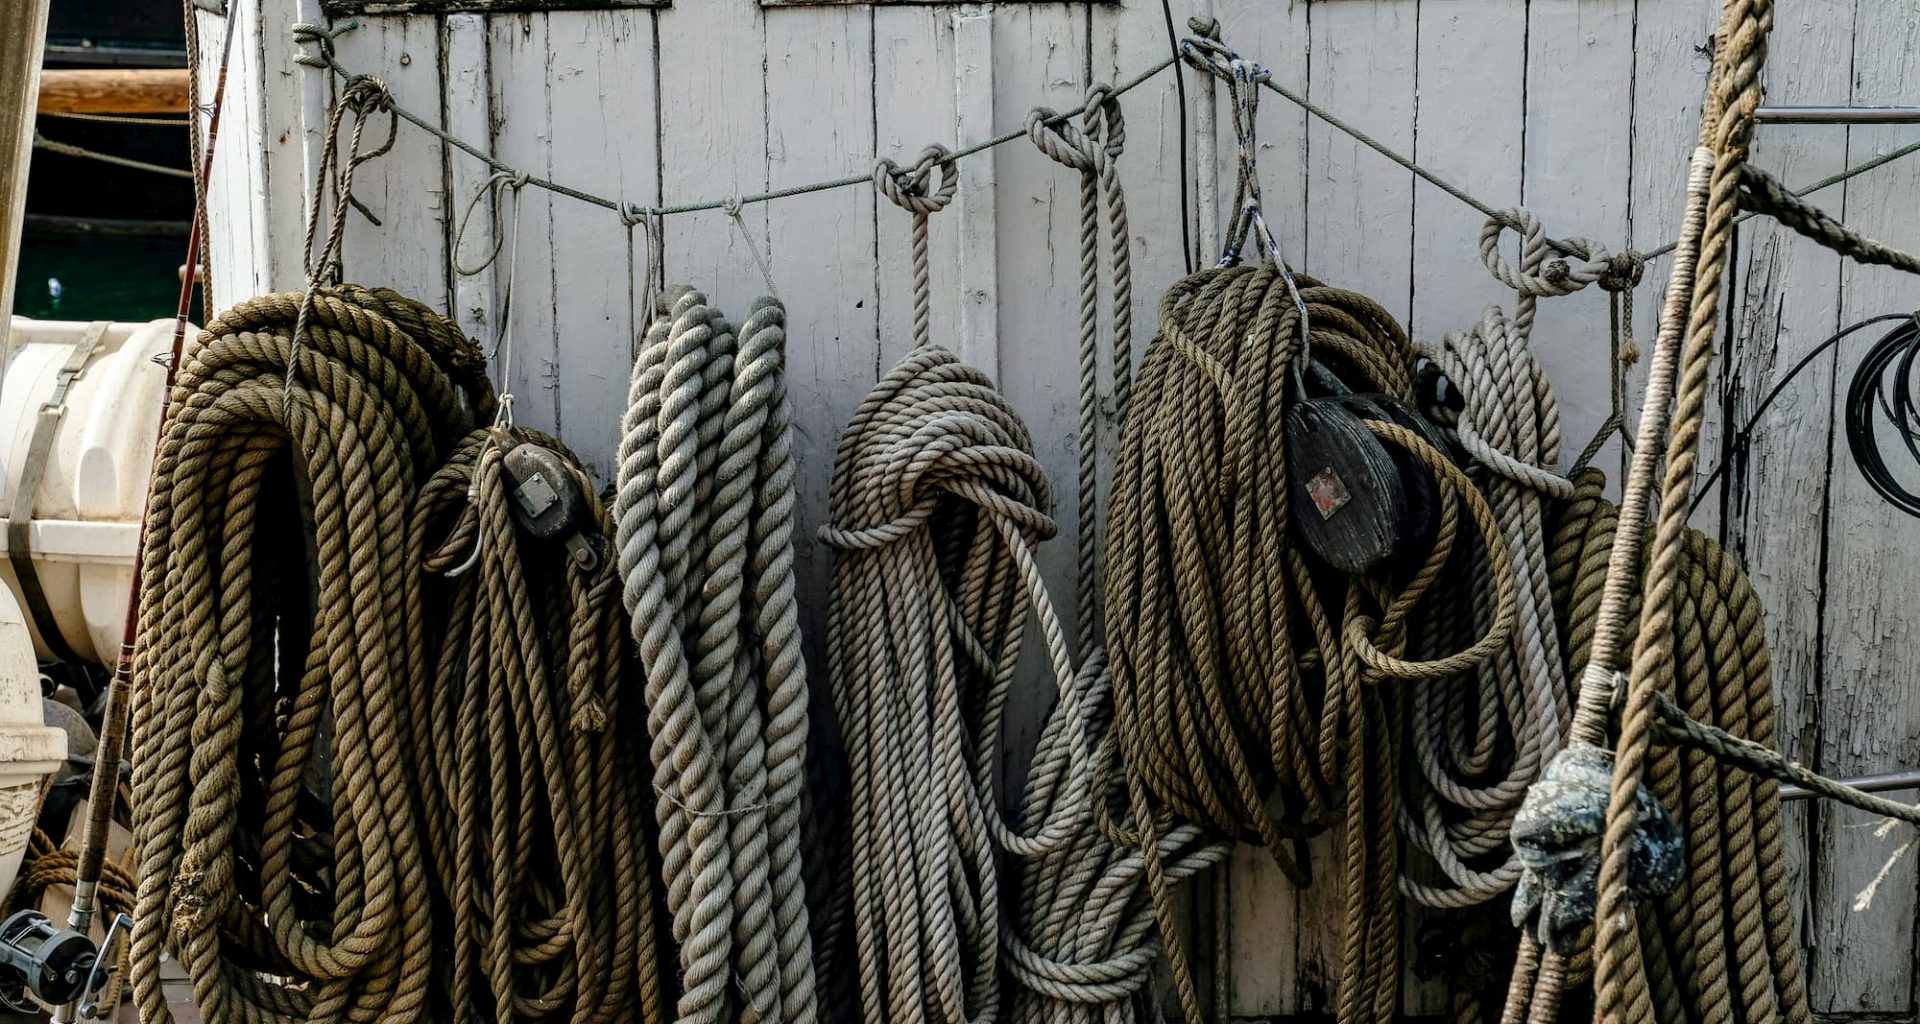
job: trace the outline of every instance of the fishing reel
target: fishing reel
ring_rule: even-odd
[[[80,1018],[95,1019],[101,1015],[98,1000],[113,977],[115,944],[130,937],[132,921],[127,914],[116,915],[99,947],[81,932],[56,927],[46,915],[34,910],[22,910],[0,922],[0,1002],[19,1012],[38,1013],[44,1007],[64,1007],[77,1002]]]

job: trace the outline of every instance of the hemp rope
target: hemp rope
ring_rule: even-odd
[[[1011,1003],[1011,1018],[1021,1024],[1070,1024],[1158,1020],[1149,983],[1161,950],[1147,858],[1118,832],[1126,830],[1104,806],[1062,845],[1018,863],[1020,888],[1013,921],[1001,939],[1009,973],[1020,986]],[[1133,324],[1130,255],[1124,194],[1117,169],[1126,136],[1120,106],[1108,86],[1090,87],[1081,126],[1058,122],[1051,110],[1035,109],[1026,120],[1029,136],[1048,157],[1081,173],[1080,369],[1077,516],[1077,631],[1089,701],[1085,730],[1095,738],[1096,794],[1106,794],[1118,758],[1117,739],[1111,728],[1110,684],[1098,638],[1098,534],[1100,438],[1105,426],[1100,385],[1099,260],[1103,202],[1106,215],[1112,310],[1111,392],[1116,406],[1124,407],[1131,382]],[[1022,823],[1044,821],[1049,816],[1067,760],[1065,715],[1054,715],[1040,738],[1022,807]],[[1162,887],[1223,860],[1231,848],[1186,825],[1162,836],[1155,851]],[[1190,983],[1178,988],[1185,1013],[1197,1015]]]
[[[209,1021],[413,1021],[428,1013],[433,947],[430,865],[421,850],[405,719],[415,678],[409,652],[431,642],[408,622],[406,561],[411,498],[477,414],[491,412],[491,392],[457,387],[447,368],[479,364],[478,350],[452,324],[395,293],[344,286],[313,295],[283,294],[250,299],[213,320],[181,366],[152,484],[135,690],[133,830],[140,854],[131,977],[143,1021],[170,1021],[159,973],[163,953],[179,959],[193,980],[195,1002]],[[306,342],[295,352],[294,323],[307,312]],[[390,312],[422,329],[405,332]]]
[[[1264,844],[1296,885],[1310,878],[1294,847],[1314,828],[1340,823],[1345,936],[1338,993],[1340,1021],[1391,1020],[1398,1011],[1400,947],[1396,833],[1403,704],[1376,683],[1446,678],[1476,667],[1509,642],[1516,600],[1509,557],[1492,513],[1461,471],[1403,427],[1369,422],[1376,435],[1420,459],[1440,484],[1440,523],[1432,549],[1406,578],[1342,579],[1316,567],[1288,539],[1284,422],[1301,348],[1301,306],[1310,315],[1312,349],[1357,387],[1405,398],[1413,385],[1413,349],[1389,313],[1362,296],[1298,277],[1300,305],[1279,266],[1203,270],[1176,283],[1161,301],[1160,331],[1146,352],[1126,413],[1110,513],[1105,619],[1120,736],[1136,820],[1153,826],[1165,816]],[[1483,635],[1462,651],[1424,662],[1405,660],[1414,612],[1455,549],[1462,504],[1488,545],[1498,610]],[[1180,962],[1165,902],[1156,890],[1171,961]],[[1278,796],[1280,814],[1268,813],[1268,798]]]
[[[612,531],[579,464],[557,440],[525,428],[468,433],[418,494],[406,546],[408,633],[434,639],[410,649],[411,701],[411,750],[425,843],[451,915],[449,997],[454,1021],[560,1020],[665,1021],[645,827],[648,794],[637,771],[641,713],[632,700],[638,683],[627,663],[617,577],[607,559],[588,569],[554,545],[522,537],[510,511],[514,481],[502,472],[506,449],[522,442],[544,446],[564,458],[600,539]]]
[[[1637,910],[1635,935],[1646,948],[1640,994],[1650,1008],[1647,1020],[1803,1024],[1811,1019],[1793,923],[1777,782],[1720,760],[1710,748],[1650,750],[1646,783],[1685,827],[1689,865],[1677,890]],[[1692,728],[1770,751],[1775,739],[1774,694],[1759,597],[1732,557],[1698,531],[1687,530],[1676,563],[1675,639],[1682,658],[1660,678],[1654,704],[1684,711]],[[1554,511],[1548,569],[1557,617],[1570,667],[1580,669],[1597,644],[1602,596],[1622,511],[1603,498],[1604,476],[1592,469],[1575,474],[1572,498]],[[1553,1020],[1561,998],[1559,983],[1576,981],[1586,972],[1524,941],[1514,990],[1525,995],[1537,966],[1544,986],[1532,989],[1532,1017],[1517,1017],[1513,1001],[1504,1019]]]
[[[1488,220],[1481,237],[1480,257],[1494,277],[1515,290],[1519,298],[1511,320],[1498,306],[1488,307],[1472,331],[1449,333],[1434,360],[1465,401],[1453,431],[1478,467],[1477,478],[1502,527],[1503,542],[1518,573],[1518,617],[1511,645],[1469,677],[1424,686],[1413,692],[1411,729],[1420,781],[1409,783],[1401,823],[1410,845],[1438,867],[1444,884],[1426,883],[1411,869],[1401,875],[1401,892],[1429,907],[1461,908],[1483,902],[1509,890],[1521,874],[1519,862],[1507,840],[1521,799],[1546,762],[1563,746],[1572,716],[1565,666],[1551,618],[1552,599],[1546,575],[1546,501],[1571,494],[1571,484],[1556,472],[1562,441],[1557,400],[1529,345],[1539,295],[1567,295],[1605,277],[1611,260],[1595,242],[1575,240],[1595,257],[1583,266],[1550,259],[1544,230],[1532,213],[1518,208]],[[1520,224],[1521,259],[1517,267],[1504,262],[1497,247],[1509,224]],[[1472,591],[1490,594],[1486,563],[1477,562]]]
[[[663,295],[634,366],[622,428],[615,512],[619,570],[646,679],[645,700],[662,876],[680,958],[682,988],[672,1019],[689,1022],[753,1021],[807,1024],[817,1017],[815,969],[799,850],[807,740],[808,691],[796,610],[792,539],[795,506],[791,411],[784,375],[785,312],[776,299],[760,299],[738,332],[695,290],[678,288]]]
[[[1659,486],[1661,493],[1621,722],[1606,831],[1602,841],[1595,945],[1596,1015],[1610,1024],[1644,1024],[1655,1019],[1643,943],[1632,921],[1626,882],[1634,828],[1634,795],[1646,772],[1654,716],[1652,696],[1675,671],[1679,573],[1709,381],[1721,291],[1755,111],[1763,98],[1760,74],[1773,15],[1770,0],[1726,0],[1704,107],[1699,147],[1710,162],[1703,204],[1691,198],[1681,243],[1688,244],[1697,222],[1698,264],[1689,268],[1677,257],[1668,293],[1687,302],[1684,342],[1677,342],[1672,409],[1649,390],[1638,435],[1642,451],[1655,449],[1663,419],[1671,425]],[[1650,462],[1636,456],[1624,493],[1641,505],[1656,485]],[[1614,636],[1596,636],[1594,659],[1601,672],[1610,672]],[[1639,561],[1614,559],[1608,574],[1622,576]],[[1701,159],[1697,157],[1689,196],[1698,197]],[[1614,629],[1611,608],[1601,608],[1602,628]],[[1641,522],[1637,508],[1622,514],[1627,523]],[[1675,346],[1669,335],[1663,323],[1662,349]],[[1625,530],[1621,537],[1636,537],[1638,530]]]

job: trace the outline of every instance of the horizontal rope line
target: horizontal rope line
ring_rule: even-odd
[[[628,203],[620,199],[601,196],[523,172],[424,119],[395,101],[387,106],[397,116],[493,168],[533,186],[624,215],[667,215],[726,209],[736,203],[744,206],[872,182],[872,171],[746,195],[658,205]],[[1485,216],[1517,229],[1521,226],[1502,211],[1290,89],[1267,78],[1260,83],[1303,110]],[[1919,140],[1793,190],[1795,195],[1806,196],[1920,151]],[[954,159],[975,155],[1026,135],[1023,127],[953,150]],[[1177,61],[1170,55],[1116,86],[1113,95],[1121,95],[1152,79]],[[1588,254],[1576,243],[1550,238],[1545,243],[1563,255],[1586,259]],[[346,81],[358,76],[338,62],[328,51],[315,59]],[[1647,261],[1672,252],[1676,246],[1670,242],[1641,254]],[[1084,105],[1059,114],[1048,123],[1059,123],[1085,112]],[[1754,215],[1742,214],[1736,224]]]
[[[78,158],[89,159],[113,165],[165,175],[191,179],[193,175],[189,169],[169,167],[97,151],[50,139],[36,132],[33,140],[36,147],[55,153]]]

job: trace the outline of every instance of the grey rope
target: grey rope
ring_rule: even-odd
[[[164,175],[191,179],[195,176],[190,169],[171,167],[106,153],[50,139],[36,131],[33,137],[33,145],[46,151],[75,158],[88,159],[112,165]]]
[[[684,981],[675,1019],[709,1024],[740,1019],[772,1024],[810,1024],[817,1016],[814,969],[799,850],[809,698],[798,629],[791,539],[795,506],[790,403],[784,380],[785,319],[777,299],[760,299],[738,334],[698,291],[679,289],[652,321],[634,368],[623,429],[615,504],[618,559],[631,626],[646,671],[649,726],[662,869]]]

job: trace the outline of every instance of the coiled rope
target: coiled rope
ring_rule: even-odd
[[[785,312],[775,299],[761,299],[738,332],[696,290],[678,289],[662,297],[633,369],[620,449],[615,513],[619,571],[645,676],[645,705],[662,875],[683,984],[671,1019],[712,1024],[739,1019],[807,1024],[816,1018],[815,974],[799,848],[807,739],[808,692],[797,621],[791,540],[795,505],[790,404],[784,380]]]
[[[1460,471],[1404,426],[1369,422],[1376,436],[1416,456],[1438,482],[1441,503],[1436,540],[1410,572],[1348,579],[1319,566],[1289,539],[1285,423],[1301,353],[1301,310],[1307,314],[1314,355],[1359,388],[1405,398],[1413,383],[1413,349],[1391,316],[1367,298],[1299,277],[1298,297],[1277,263],[1206,270],[1175,283],[1161,302],[1159,332],[1146,354],[1126,414],[1111,509],[1105,616],[1119,730],[1138,821],[1157,824],[1165,815],[1264,844],[1296,884],[1309,879],[1296,845],[1313,828],[1340,823],[1345,932],[1338,998],[1342,1022],[1391,1019],[1397,1011],[1400,951],[1396,822],[1403,706],[1380,682],[1445,678],[1475,667],[1509,641],[1516,611],[1510,561],[1492,512]],[[1462,650],[1427,662],[1405,659],[1415,611],[1454,551],[1463,508],[1487,543],[1498,609],[1483,635]],[[1268,798],[1278,797],[1281,814],[1268,813]]]
[[[521,444],[539,445],[562,456],[598,547],[612,530],[580,466],[558,441],[526,428],[496,428],[469,433],[419,492],[407,538],[407,633],[432,639],[410,648],[412,686],[408,718],[424,836],[436,878],[444,889],[451,931],[438,946],[451,962],[448,993],[452,1021],[665,1021],[645,820],[650,797],[639,772],[641,733],[637,680],[628,664],[617,577],[604,554],[591,564],[569,557],[558,544],[523,536],[513,520],[511,490],[523,485],[504,469],[506,451]]]
[[[1653,904],[1637,908],[1635,935],[1644,950],[1640,997],[1647,1000],[1649,1020],[1805,1024],[1811,1018],[1793,923],[1778,786],[1774,780],[1725,764],[1705,750],[1664,748],[1649,752],[1646,784],[1685,828],[1687,865],[1679,887]],[[1660,679],[1659,700],[1754,745],[1771,748],[1775,741],[1775,701],[1759,598],[1730,555],[1696,530],[1684,533],[1675,579],[1674,649],[1683,654]],[[1603,498],[1604,477],[1589,469],[1575,475],[1573,495],[1555,512],[1548,568],[1558,623],[1571,669],[1585,667],[1595,644],[1610,552],[1621,520],[1620,509]],[[1514,990],[1533,988],[1531,1017],[1519,1018],[1511,1002],[1506,1020],[1552,1021],[1558,1013],[1562,982],[1578,981],[1585,971],[1524,941]]]
[[[1512,888],[1522,869],[1507,838],[1526,789],[1565,742],[1573,713],[1566,667],[1552,618],[1546,563],[1548,503],[1571,495],[1573,486],[1558,471],[1562,437],[1557,400],[1529,344],[1539,297],[1571,294],[1614,273],[1611,258],[1595,243],[1575,239],[1593,258],[1577,264],[1550,257],[1544,229],[1529,211],[1515,208],[1487,221],[1480,242],[1480,257],[1493,276],[1517,292],[1514,315],[1489,306],[1471,331],[1450,333],[1433,359],[1464,401],[1453,432],[1476,466],[1475,476],[1493,509],[1517,575],[1517,624],[1509,646],[1470,675],[1420,687],[1413,692],[1410,731],[1420,775],[1407,786],[1402,825],[1410,846],[1439,871],[1440,884],[1416,862],[1408,864],[1400,883],[1403,894],[1427,907],[1462,908],[1489,900]],[[1480,626],[1492,614],[1490,564],[1475,558],[1473,578],[1462,582],[1480,599]],[[1520,225],[1520,262],[1510,266],[1498,250],[1508,223]]]
[[[484,384],[456,386],[454,368],[478,365],[478,350],[453,324],[395,293],[343,287],[249,299],[214,320],[182,364],[153,476],[135,681],[133,827],[140,855],[131,974],[143,1021],[171,1020],[159,982],[162,954],[178,958],[192,978],[195,1001],[208,1021],[414,1021],[428,1014],[433,949],[432,891],[409,774],[407,711],[419,685],[414,651],[430,641],[410,614],[407,552],[413,496],[493,399]],[[307,329],[296,356],[293,324],[304,315]]]

